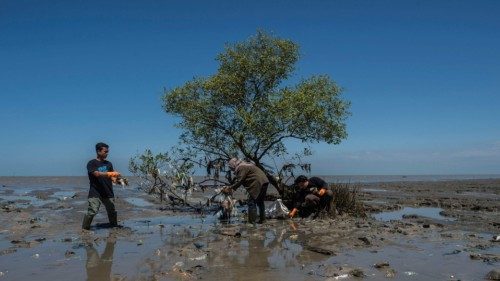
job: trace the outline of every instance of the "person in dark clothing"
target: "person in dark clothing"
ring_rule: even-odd
[[[328,186],[328,184],[322,179],[318,177],[314,177],[308,178],[306,176],[300,175],[295,179],[295,183],[298,187],[294,201],[294,208],[289,212],[289,217],[294,217],[298,211],[301,217],[305,217],[309,215],[314,212],[317,212],[324,209],[329,210],[330,205],[333,198],[333,193]]]
[[[87,171],[89,179],[90,187],[88,195],[88,207],[87,212],[83,219],[82,228],[83,229],[89,230],[94,216],[96,215],[99,210],[101,203],[105,206],[109,220],[110,226],[114,227],[118,226],[117,219],[117,214],[114,203],[114,196],[112,184],[120,177],[120,173],[114,171],[112,163],[106,160],[109,152],[109,146],[104,143],[97,143],[95,147],[97,155],[95,159],[90,160],[87,165]]]
[[[235,178],[233,184],[227,187],[223,190],[226,193],[230,193],[242,185],[245,187],[249,195],[248,198],[248,223],[255,223],[257,218],[257,206],[259,210],[259,219],[258,223],[263,223],[265,220],[265,209],[264,200],[266,195],[269,182],[265,173],[254,164],[240,160],[236,158],[232,158],[229,162],[229,167],[235,174]]]

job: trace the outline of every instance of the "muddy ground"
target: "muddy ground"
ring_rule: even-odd
[[[133,188],[115,188],[116,202],[120,222],[125,227],[117,229],[108,228],[104,207],[95,219],[90,232],[80,232],[81,221],[86,208],[87,183],[85,178],[0,178],[0,280],[270,280],[483,280],[496,277],[500,270],[500,179],[449,181],[366,183],[359,185],[359,199],[364,202],[368,217],[356,218],[341,215],[333,219],[313,220],[309,219],[269,220],[263,225],[247,225],[237,218],[228,224],[222,224],[210,213],[204,215],[167,210],[156,200]],[[207,191],[198,198],[209,198],[212,194]]]

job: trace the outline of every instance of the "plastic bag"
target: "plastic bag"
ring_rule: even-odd
[[[266,218],[277,219],[279,219],[288,218],[289,210],[283,203],[281,199],[277,199],[276,201],[272,203],[269,207],[267,207],[265,211],[266,214]]]

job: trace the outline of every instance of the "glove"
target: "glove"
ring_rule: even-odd
[[[289,212],[288,216],[290,217],[288,218],[293,218],[296,214],[298,211],[297,207],[296,209],[295,207],[293,210]]]
[[[121,176],[122,175],[118,172],[106,172],[106,175],[109,177],[114,178],[112,177],[117,178]]]
[[[326,189],[324,188],[320,189],[320,191],[318,193],[320,197],[324,195],[326,193]]]

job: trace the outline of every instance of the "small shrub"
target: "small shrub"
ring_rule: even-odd
[[[337,214],[341,215],[346,214],[352,215],[358,217],[365,217],[366,215],[362,202],[359,201],[358,198],[360,187],[349,183],[337,183],[329,185],[333,193],[333,198],[330,209],[333,215]]]

